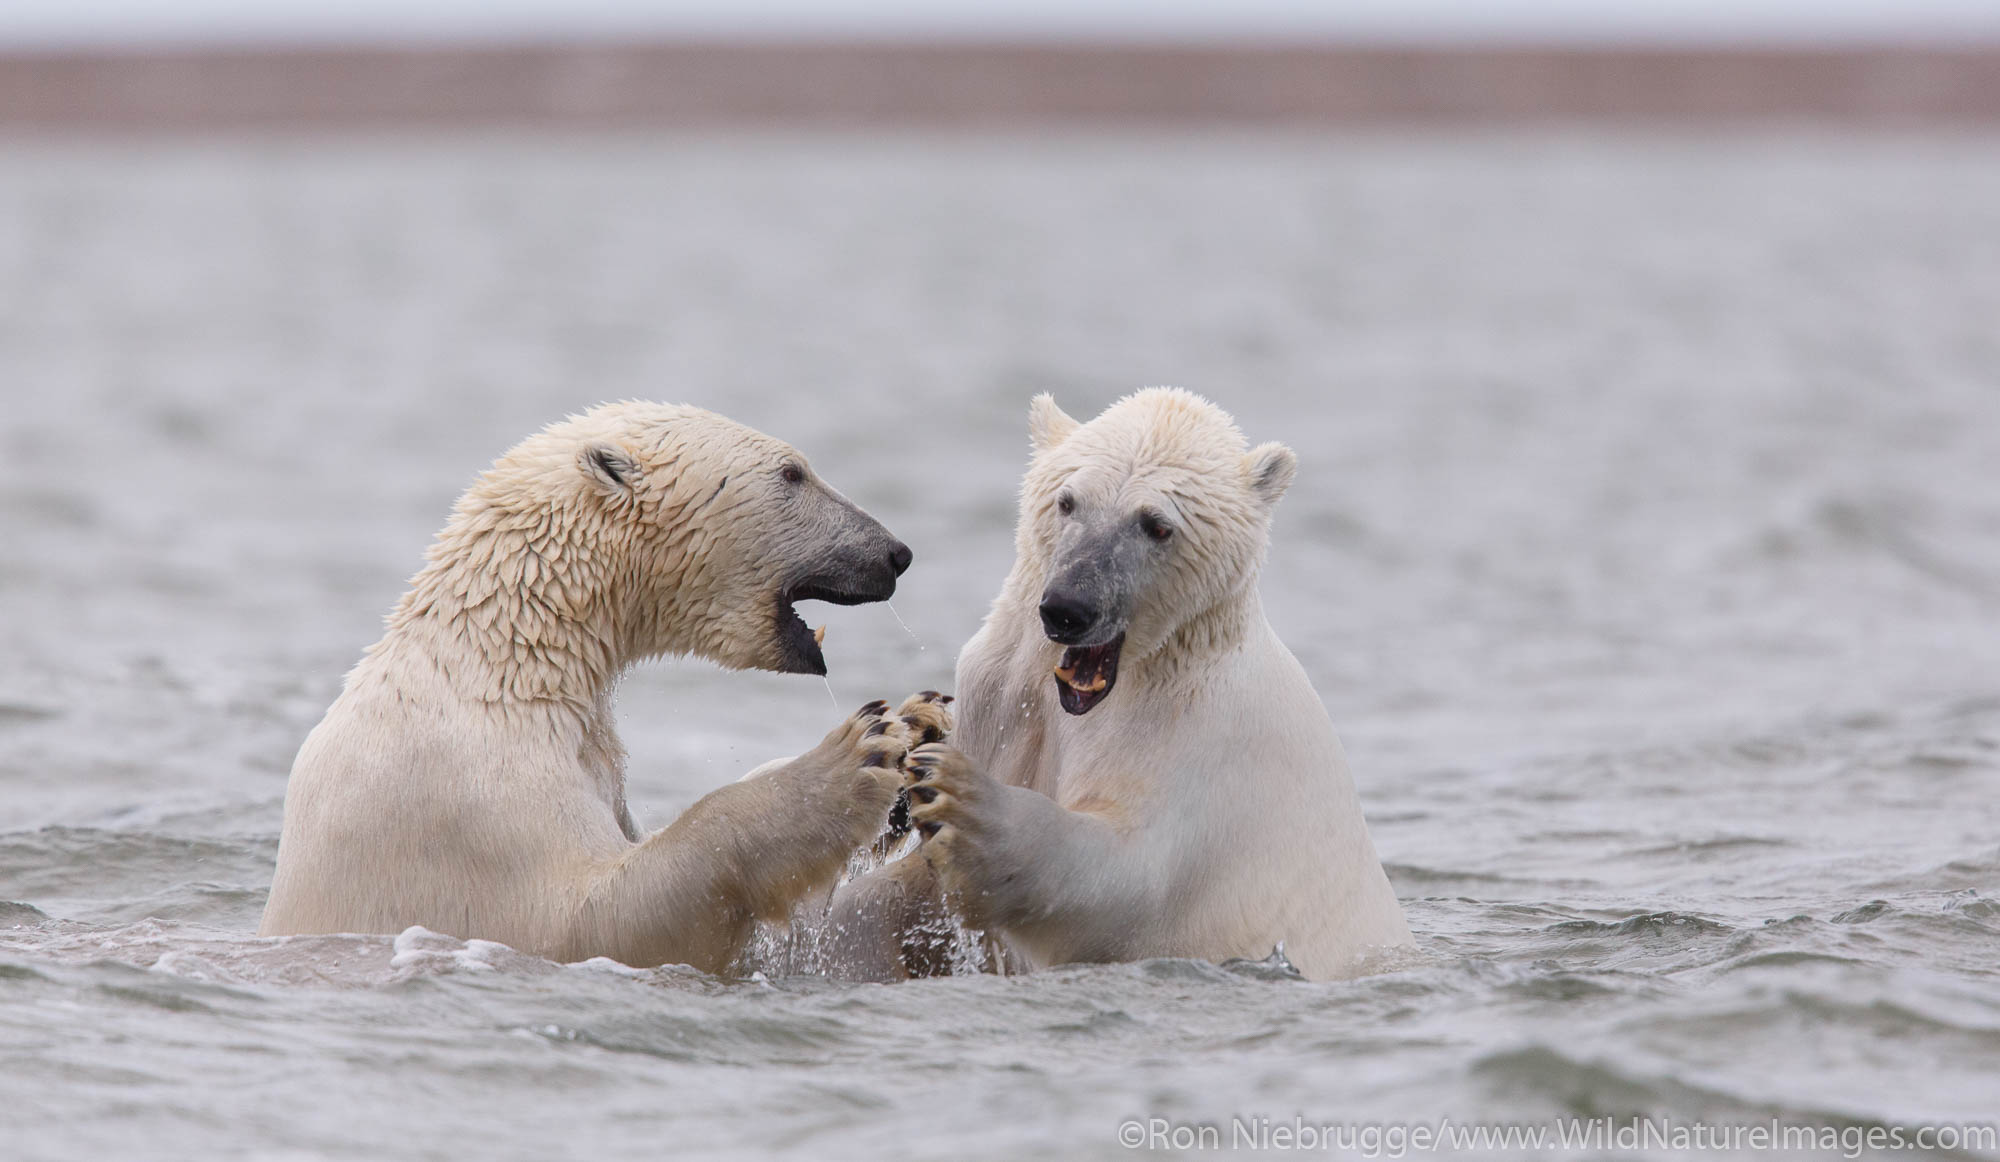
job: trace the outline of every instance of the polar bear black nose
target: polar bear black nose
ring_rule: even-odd
[[[908,569],[913,559],[912,549],[898,540],[892,544],[888,557],[889,563],[895,575],[900,576]]]
[[[1074,644],[1090,630],[1098,619],[1098,612],[1077,598],[1059,594],[1045,594],[1039,610],[1046,634],[1049,638],[1065,644]]]

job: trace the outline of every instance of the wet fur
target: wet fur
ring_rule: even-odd
[[[831,881],[852,851],[879,834],[901,780],[896,767],[914,736],[878,702],[838,724],[814,750],[705,796],[669,826],[641,839],[625,804],[624,751],[615,732],[611,688],[628,665],[661,654],[694,654],[733,668],[807,669],[781,632],[779,588],[805,579],[880,592],[893,537],[808,472],[787,484],[781,466],[804,461],[783,443],[700,409],[630,402],[604,406],[546,429],[508,452],[464,494],[386,627],[297,755],[288,789],[278,862],[262,933],[399,932],[412,924],[566,960],[606,956],[639,966],[675,961],[719,971],[737,956],[756,918],[781,918],[798,897]]]
[[[1306,976],[1329,977],[1353,971],[1375,950],[1409,943],[1409,931],[1370,841],[1341,748],[1309,679],[1265,619],[1256,591],[1272,510],[1296,471],[1292,453],[1276,444],[1251,449],[1223,412],[1187,392],[1155,388],[1124,399],[1086,426],[1064,415],[1046,395],[1035,400],[1029,424],[1036,451],[1023,484],[1016,564],[991,612],[958,661],[961,720],[949,746],[928,745],[911,752],[912,819],[930,835],[920,850],[965,922],[1000,936],[1014,960],[1030,966],[1161,956],[1264,958],[1278,943]],[[1148,506],[1169,506],[1181,525],[1175,552],[1133,570],[1121,677],[1111,695],[1082,717],[1062,713],[1050,673],[1061,649],[1047,640],[1037,610],[1053,564],[1078,540],[1054,505],[1065,487],[1079,493],[1078,512],[1134,513]]]

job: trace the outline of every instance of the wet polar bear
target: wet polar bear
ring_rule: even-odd
[[[1010,955],[1032,966],[1164,956],[1266,958],[1277,944],[1305,976],[1327,978],[1360,970],[1367,955],[1412,939],[1369,836],[1342,751],[1309,678],[1266,621],[1256,588],[1273,508],[1295,477],[1294,453],[1274,442],[1251,449],[1223,411],[1184,390],[1150,388],[1121,400],[1089,424],[1078,424],[1043,394],[1031,406],[1032,461],[1023,484],[1015,565],[983,626],[963,650],[956,670],[961,719],[950,745],[923,745],[909,753],[911,818],[926,836],[919,850],[967,924],[1000,936]]]
[[[679,962],[718,972],[738,955],[757,918],[782,919],[799,896],[828,884],[852,852],[881,832],[900,783],[905,746],[945,720],[937,695],[914,698],[895,716],[875,702],[839,725],[814,749],[704,797],[666,828],[641,839],[625,806],[624,753],[613,727],[612,684],[635,661],[666,654],[695,654],[728,667],[825,674],[820,643],[792,608],[799,599],[854,603],[888,599],[912,555],[878,523],[821,481],[790,446],[697,408],[633,402],[605,405],[547,428],[506,453],[462,495],[411,587],[297,756],[288,786],[277,866],[261,933],[399,932],[413,924],[569,961],[603,955],[637,966]]]

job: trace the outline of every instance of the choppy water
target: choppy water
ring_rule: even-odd
[[[1067,139],[504,139],[0,147],[0,895],[0,1144],[7,1158],[1116,1157],[1123,1120],[1536,1121],[1572,1114],[1887,1127],[2000,1118],[2000,141],[1990,138],[1079,138]],[[569,410],[623,395],[697,401],[785,437],[917,549],[895,607],[830,611],[832,686],[842,706],[942,683],[1006,568],[1027,396],[1045,388],[1085,415],[1129,387],[1166,381],[1200,389],[1302,457],[1264,582],[1270,611],[1342,727],[1374,832],[1426,956],[1405,970],[1340,984],[1176,960],[882,987],[555,964],[426,935],[255,940],[289,762],[465,481],[513,439]],[[833,714],[817,681],[648,667],[622,691],[635,814],[655,827],[710,787],[818,737]]]

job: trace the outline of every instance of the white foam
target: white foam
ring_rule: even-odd
[[[497,955],[513,952],[507,946],[490,941],[476,940],[465,942],[420,926],[411,926],[395,937],[390,965],[392,970],[444,972],[460,969],[483,972],[493,971]]]
[[[630,977],[647,977],[652,974],[647,970],[636,968],[610,958],[600,956],[563,966],[567,968],[601,972]]]

